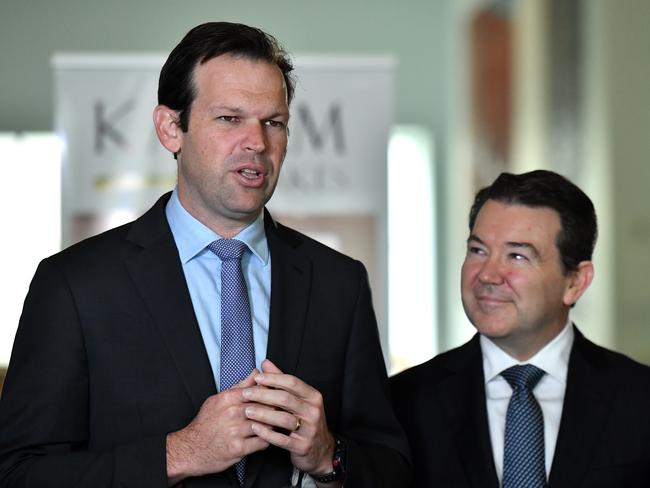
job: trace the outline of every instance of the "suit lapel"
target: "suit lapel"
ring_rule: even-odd
[[[266,233],[271,255],[272,276],[271,285],[271,298],[269,332],[267,355],[276,365],[286,373],[295,374],[297,363],[301,347],[310,295],[312,272],[311,262],[298,251],[302,241],[296,234],[290,233],[276,224],[267,212],[265,218]]]
[[[265,230],[271,256],[271,294],[268,343],[266,356],[284,372],[290,374],[295,374],[301,347],[309,300],[311,280],[311,262],[297,250],[303,241],[296,235],[279,226],[265,209]],[[246,488],[252,487],[267,458],[263,453],[257,453],[247,458]],[[292,471],[287,470],[287,486]]]
[[[449,389],[447,393],[441,396],[446,402],[445,408],[452,432],[457,432],[458,451],[462,465],[470,486],[483,488],[498,485],[489,434],[481,351],[478,333],[473,339],[459,350],[462,354],[454,356],[447,366],[457,373],[449,379],[448,383],[440,386]]]
[[[146,305],[177,369],[183,381],[193,405],[197,411],[207,396],[216,393],[216,387],[196,318],[176,247],[164,213],[164,208],[169,196],[165,195],[157,202],[155,206],[139,219],[134,222],[127,239],[142,247],[141,251],[126,260],[126,267],[142,299]]]
[[[600,444],[599,440],[606,417],[611,409],[613,399],[615,395],[611,394],[611,384],[608,384],[606,372],[597,357],[599,353],[596,347],[592,344],[574,327],[575,337],[569,362],[566,390],[557,442],[549,479],[549,487],[553,488],[578,486],[588,468],[595,449]],[[605,393],[609,388],[610,394]]]

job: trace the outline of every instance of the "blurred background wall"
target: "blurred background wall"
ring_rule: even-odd
[[[565,173],[593,197],[600,217],[601,234],[596,257],[596,282],[574,314],[583,332],[597,342],[622,351],[650,364],[650,293],[646,282],[650,272],[650,133],[650,54],[650,3],[646,0],[527,0],[498,1],[464,0],[333,0],[317,2],[312,0],[245,1],[205,0],[178,1],[0,0],[0,132],[45,132],[53,130],[53,89],[50,59],[56,52],[167,53],[190,27],[212,19],[250,23],[271,32],[294,54],[368,54],[393,55],[397,61],[395,76],[395,125],[416,126],[434,141],[430,177],[434,186],[436,246],[435,264],[430,270],[437,285],[431,300],[436,306],[434,353],[459,344],[473,333],[460,308],[458,276],[467,232],[466,217],[474,191],[504,169],[516,171],[544,167]],[[507,109],[505,146],[501,148],[508,157],[485,157],[476,128],[476,97],[502,97]],[[506,81],[489,76],[481,60],[485,55],[497,64]],[[22,210],[4,204],[0,210],[4,223]],[[4,226],[2,238],[20,241],[21,235]],[[489,78],[497,90],[476,94]],[[5,185],[30,187],[30,180],[4,181]],[[12,160],[7,154],[1,154],[4,175]],[[399,334],[399,320],[392,320],[390,328]],[[40,225],[36,217],[29,217],[31,227]],[[11,286],[11,278],[4,278],[2,287]],[[13,329],[16,325],[2,323],[0,327]],[[409,160],[404,160],[404,171],[409,171]]]

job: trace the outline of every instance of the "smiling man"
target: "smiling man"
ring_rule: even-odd
[[[391,408],[386,375],[364,265],[277,223],[264,208],[274,192],[287,148],[289,109],[294,87],[291,62],[276,40],[258,29],[239,24],[217,22],[196,26],[174,49],[161,70],[154,124],[160,142],[177,159],[179,183],[138,220],[70,247],[40,263],[25,302],[0,405],[0,486],[22,487],[161,488],[169,486],[227,488],[276,488],[292,486],[393,488],[405,485],[408,475],[408,444]]]
[[[466,256],[461,271],[461,293],[464,310],[478,332],[470,342],[390,379],[395,407],[411,444],[414,466],[414,487],[496,487],[515,488],[598,486],[603,487],[648,486],[650,471],[650,369],[626,357],[593,344],[570,321],[569,312],[591,283],[594,273],[592,255],[597,233],[596,216],[592,202],[577,186],[556,173],[540,170],[518,175],[503,173],[493,184],[477,192],[470,214]]]

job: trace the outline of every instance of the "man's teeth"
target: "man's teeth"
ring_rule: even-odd
[[[260,175],[260,172],[251,169],[245,168],[239,171],[243,176],[252,178],[257,177]]]

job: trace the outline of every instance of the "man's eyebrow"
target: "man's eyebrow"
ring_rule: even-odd
[[[213,114],[217,114],[221,112],[226,112],[230,114],[237,115],[241,115],[245,114],[245,110],[242,108],[234,105],[222,104],[212,106],[208,108]],[[281,109],[277,109],[268,114],[264,119],[271,119],[279,117],[285,118],[288,120],[290,116],[288,111]]]
[[[288,122],[289,116],[289,112],[282,110],[277,110],[268,114],[265,118],[265,119],[269,119],[282,118],[287,120]]]
[[[223,104],[217,104],[219,105],[214,105],[209,107],[209,110],[214,111],[212,112],[226,111],[234,113],[242,113],[243,111],[242,109],[236,106]]]
[[[478,243],[484,245],[484,243],[479,237],[474,234],[469,234],[471,235],[467,238],[467,242],[468,244],[473,241]]]

